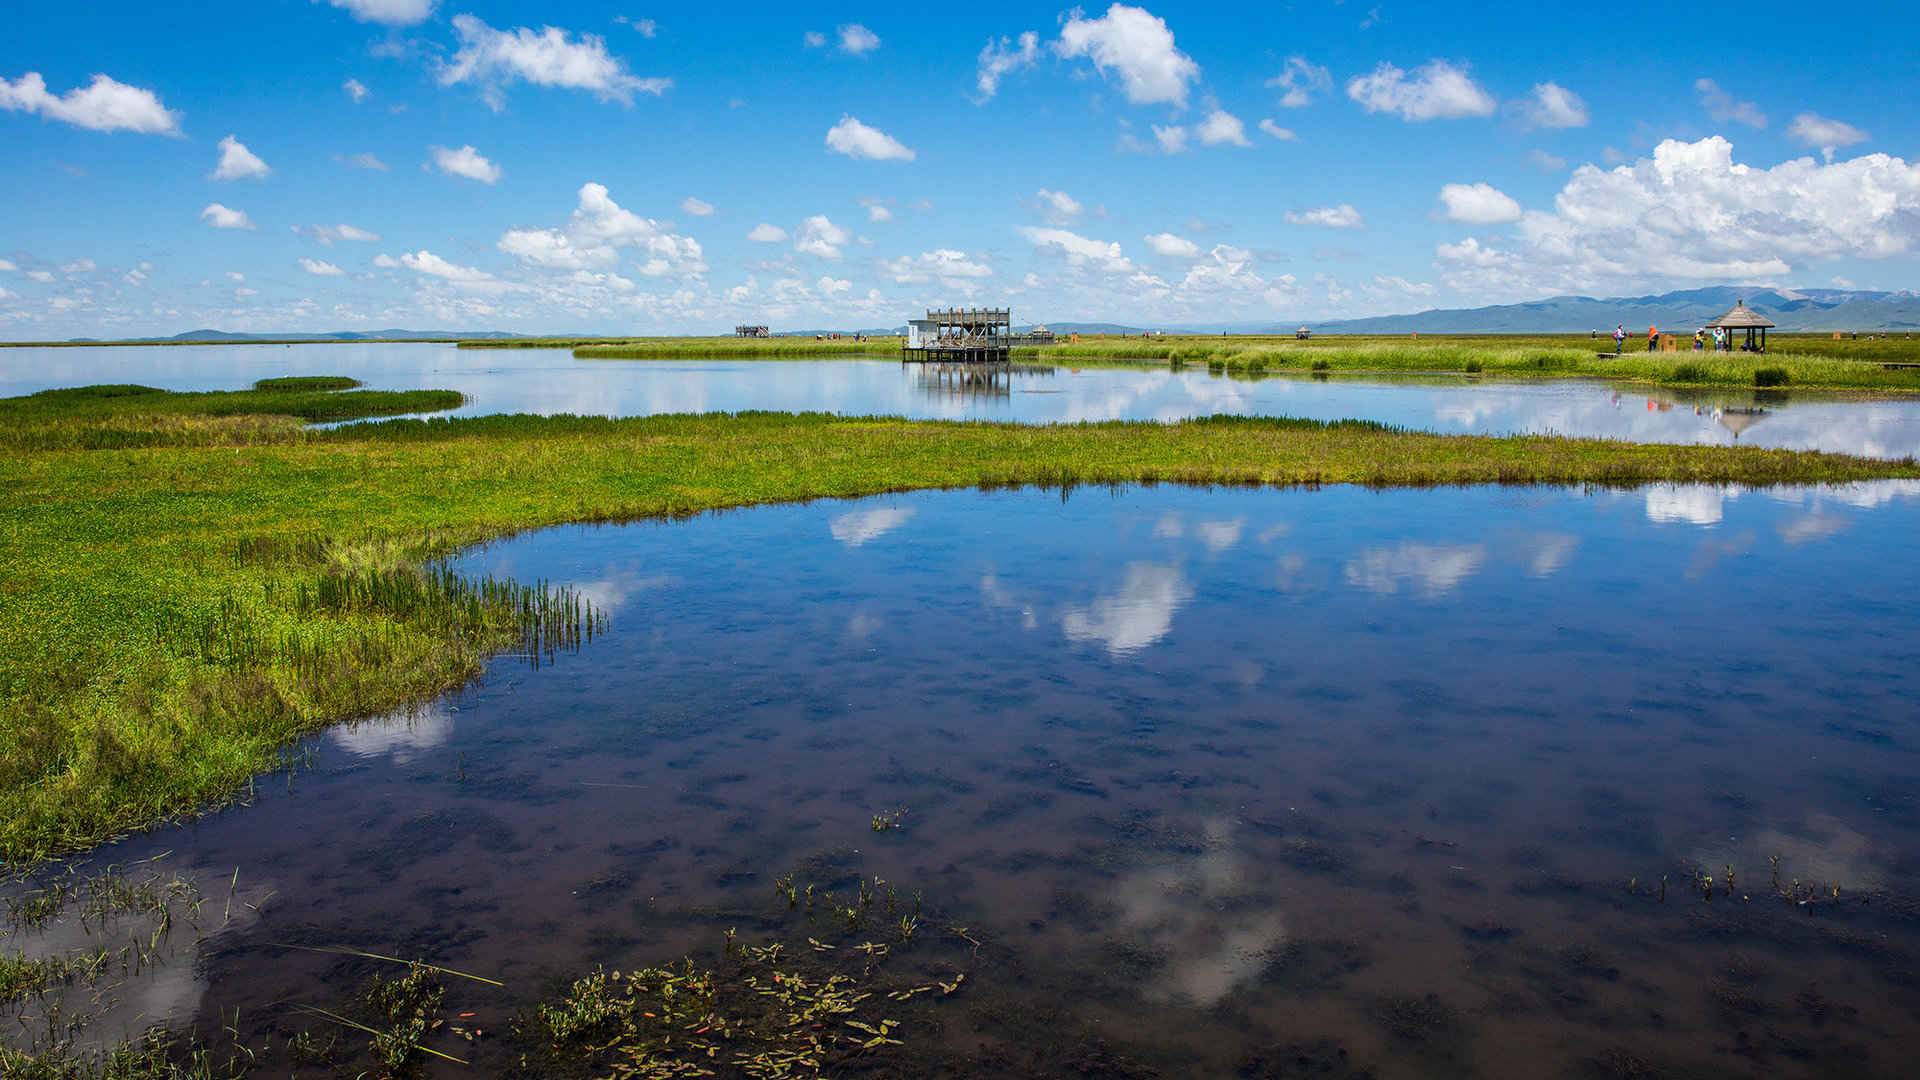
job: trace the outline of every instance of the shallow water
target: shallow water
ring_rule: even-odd
[[[679,361],[580,360],[565,350],[463,350],[436,344],[27,348],[0,350],[0,397],[88,383],[136,382],[176,390],[234,389],[268,376],[344,373],[376,389],[451,388],[470,398],[453,416],[508,412],[636,415],[757,409],[1041,423],[1110,420],[1173,420],[1218,413],[1335,419],[1356,418],[1445,433],[1551,433],[1652,442],[1727,445],[1737,443],[1896,458],[1920,454],[1920,399],[1877,400],[1767,391],[1690,393],[1587,381],[1489,382],[1480,379],[1280,376],[1251,380],[1212,375],[1202,369],[1038,367],[1024,364],[984,379],[893,360]]]
[[[271,947],[276,942],[349,945],[492,975],[509,989],[453,985],[448,1005],[494,1027],[568,974],[719,953],[721,931],[795,942],[823,931],[774,895],[784,872],[848,894],[856,874],[924,892],[930,928],[968,927],[978,953],[943,934],[923,947],[969,975],[964,991],[913,1013],[885,1075],[1739,1076],[1896,1075],[1920,1048],[1920,796],[1915,796],[1920,600],[1908,552],[1920,518],[1920,485],[1886,483],[1830,489],[1199,490],[1175,487],[934,493],[745,510],[676,522],[545,530],[466,555],[468,569],[575,584],[613,613],[612,632],[549,666],[500,657],[479,684],[416,713],[320,737],[313,767],[262,786],[255,804],[114,846],[96,863],[159,852],[223,888],[236,866],[259,922],[228,933],[202,957],[201,1028],[243,1006],[257,1035],[274,1021],[259,1003],[349,996],[371,966]],[[1739,887],[1703,901],[1690,877],[1731,864]],[[1782,887],[1796,878],[1822,903],[1792,904],[1768,880],[1777,854]],[[482,1072],[510,1053],[501,1042],[473,1049]],[[875,833],[870,819],[899,810],[901,828]]]

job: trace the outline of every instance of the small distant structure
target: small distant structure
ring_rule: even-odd
[[[737,337],[750,338],[771,338],[769,326],[761,325],[737,325],[734,332]]]
[[[1297,340],[1310,340],[1313,332],[1309,327],[1301,326],[1295,330],[1295,336]]]
[[[1020,342],[1024,344],[1041,345],[1049,345],[1055,343],[1055,334],[1046,325],[1036,325],[1019,338]]]
[[[1766,353],[1766,330],[1776,327],[1774,323],[1750,309],[1746,309],[1742,298],[1736,301],[1736,307],[1720,317],[1707,323],[1706,329],[1720,328],[1728,331],[1729,336],[1742,330],[1746,330],[1746,339],[1741,351]]]
[[[925,319],[909,320],[907,338],[902,348],[903,362],[951,362],[964,363],[1009,362],[1012,342],[1010,309],[1004,308],[956,309],[928,309]]]

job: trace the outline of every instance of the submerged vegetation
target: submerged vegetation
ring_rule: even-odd
[[[31,862],[235,796],[301,733],[419,701],[478,676],[489,655],[511,648],[539,657],[596,630],[601,615],[565,590],[464,579],[435,561],[466,546],[515,531],[571,522],[631,520],[774,502],[965,486],[1139,483],[1440,485],[1465,484],[1817,483],[1920,476],[1917,464],[1755,448],[1646,445],[1546,437],[1489,438],[1404,432],[1374,423],[1219,417],[1174,424],[1113,422],[1042,427],[763,413],[622,419],[514,416],[394,421],[319,430],[239,412],[248,402],[289,415],[339,415],[329,403],[365,395],[272,389],[192,395],[97,387],[1,401],[0,499],[9,507],[0,573],[0,862]],[[178,419],[185,434],[169,442],[152,438],[156,417]]]

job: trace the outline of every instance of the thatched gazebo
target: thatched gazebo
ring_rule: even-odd
[[[1736,307],[1720,317],[1706,324],[1706,329],[1721,328],[1727,330],[1730,336],[1740,330],[1746,330],[1746,341],[1742,351],[1765,353],[1766,349],[1766,330],[1776,325],[1750,309],[1744,308],[1744,300],[1737,300]]]

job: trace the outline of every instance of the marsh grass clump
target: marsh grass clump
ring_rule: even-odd
[[[1785,367],[1772,366],[1754,369],[1753,382],[1754,386],[1762,388],[1788,386],[1792,380],[1790,372]]]
[[[359,380],[343,376],[286,376],[257,380],[253,385],[254,390],[307,391],[333,391],[359,388],[362,384]]]
[[[1684,362],[1675,365],[1668,374],[1667,381],[1679,383],[1698,383],[1707,381],[1707,369],[1701,364],[1690,362]]]
[[[1330,370],[1331,366],[1331,362],[1325,358],[1316,358],[1311,362],[1310,369],[1315,372],[1324,372]]]
[[[1484,372],[1484,363],[1479,359],[1469,359],[1464,366],[1463,370],[1470,374],[1478,374]]]

